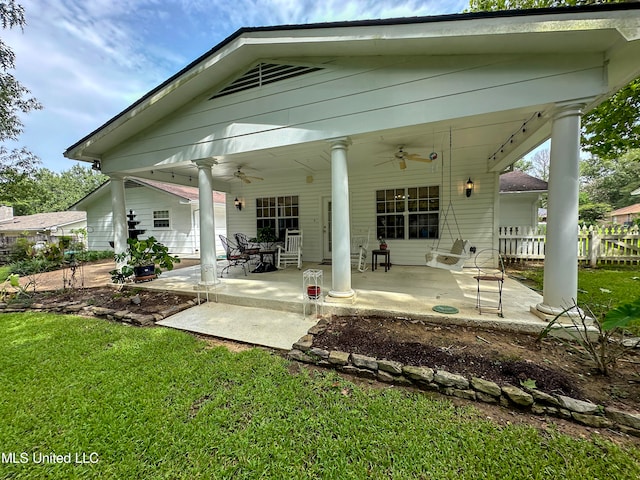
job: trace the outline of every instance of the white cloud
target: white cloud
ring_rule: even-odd
[[[0,31],[2,38],[16,52],[16,76],[43,103],[45,110],[31,113],[24,118],[25,132],[20,142],[40,156],[47,167],[56,170],[69,168],[72,164],[61,157],[62,151],[121,111],[137,99],[241,27],[429,15],[461,11],[468,3],[463,1],[405,0],[173,0],[19,0],[26,10],[27,26],[22,34],[21,30]]]

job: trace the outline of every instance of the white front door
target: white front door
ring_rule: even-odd
[[[328,260],[332,258],[332,246],[331,244],[332,240],[331,217],[331,197],[323,197],[322,202],[323,220],[322,218],[323,225],[322,229],[323,233],[323,259]]]

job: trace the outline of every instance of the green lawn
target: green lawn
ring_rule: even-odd
[[[611,305],[612,306],[632,302],[640,296],[640,266],[608,265],[603,265],[596,268],[579,267],[578,272],[578,301],[580,305],[588,304],[595,307]],[[543,287],[543,267],[533,267],[518,272],[518,276],[522,276],[536,283],[535,288],[542,291]]]
[[[289,362],[260,348],[233,354],[223,348],[208,349],[204,342],[184,333],[161,328],[139,329],[95,319],[30,313],[0,314],[0,443],[5,462],[0,465],[0,478],[272,478],[276,479],[427,478],[477,479],[482,478],[546,479],[565,478],[640,478],[640,449],[623,449],[601,439],[586,441],[520,426],[500,427],[486,420],[474,409],[455,407],[451,403],[395,388],[380,390],[353,386],[330,371],[317,374],[289,373]],[[33,454],[84,455],[95,464],[34,464]],[[25,453],[27,464],[7,464],[8,452]]]

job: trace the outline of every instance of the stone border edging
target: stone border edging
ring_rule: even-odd
[[[457,374],[422,366],[404,365],[397,361],[381,360],[367,356],[348,352],[324,350],[313,346],[313,337],[327,329],[328,321],[322,318],[308,333],[295,343],[287,355],[289,359],[301,362],[335,369],[342,372],[365,378],[398,385],[412,386],[450,396],[524,410],[537,415],[549,415],[576,422],[593,428],[610,428],[640,438],[640,414],[630,413],[561,395],[554,395],[532,389],[523,389],[508,384],[501,386],[493,382],[476,377],[469,378]]]
[[[3,303],[0,303],[0,313],[21,313],[25,311],[59,313],[102,318],[109,320],[132,324],[138,326],[153,326],[157,322],[169,316],[196,305],[196,300],[188,300],[187,302],[173,306],[159,312],[151,314],[142,314],[131,312],[128,310],[118,310],[91,305],[82,301],[75,301],[46,303],[36,303],[26,306],[22,306]]]

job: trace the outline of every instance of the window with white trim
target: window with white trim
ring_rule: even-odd
[[[299,229],[299,198],[296,194],[292,196],[266,197],[256,199],[256,205],[257,229],[268,227],[273,229],[277,238],[283,241],[287,229]]]
[[[170,228],[170,214],[169,210],[158,210],[153,212],[153,224],[154,228]]]
[[[410,187],[381,190],[376,190],[377,237],[385,239],[426,239],[439,238],[439,211],[440,205],[439,186],[423,186],[421,187]]]

